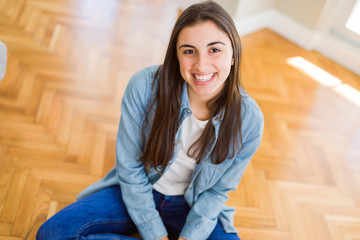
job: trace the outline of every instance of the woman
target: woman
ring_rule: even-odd
[[[216,3],[210,1],[190,6],[181,15],[174,26],[163,65],[149,67],[135,74],[128,83],[122,102],[122,108],[116,146],[116,165],[103,179],[84,190],[79,196],[79,200],[56,214],[43,225],[38,232],[37,239],[135,239],[125,235],[138,231],[144,239],[239,239],[233,224],[234,210],[225,205],[229,190],[235,190],[251,158],[260,144],[263,130],[263,118],[260,109],[240,86],[240,70],[241,48],[240,40],[231,17]]]

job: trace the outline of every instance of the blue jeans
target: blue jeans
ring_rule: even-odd
[[[87,239],[128,240],[133,240],[137,238],[126,236],[137,231],[137,229],[130,217],[123,202],[120,189],[117,185],[97,192],[72,204],[60,211],[42,225],[37,234],[37,240],[62,240],[79,239],[83,240]],[[177,239],[186,220],[186,217],[190,209],[183,196],[166,196],[154,190],[153,193],[157,209],[168,231],[168,236],[170,240]],[[211,240],[219,239],[240,240],[236,233],[226,233],[223,228],[221,223],[218,221],[217,225],[208,239]]]

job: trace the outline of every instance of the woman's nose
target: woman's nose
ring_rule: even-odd
[[[206,55],[204,53],[203,55],[199,54],[196,60],[195,65],[196,69],[200,72],[205,72],[208,65],[208,59]]]

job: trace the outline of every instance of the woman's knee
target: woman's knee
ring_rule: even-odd
[[[37,232],[36,239],[37,240],[42,240],[49,239],[47,236],[46,238],[47,234],[47,229],[44,225],[46,224],[44,223],[45,224],[41,225]]]
[[[131,220],[123,203],[119,191],[118,187],[111,187],[97,192],[89,196],[71,204],[57,213],[43,224],[38,231],[37,236],[37,240],[58,239],[76,239],[80,238],[79,235],[91,232],[95,228],[101,228],[110,226],[113,228],[114,223],[123,223],[121,226],[127,227],[127,223],[132,226],[134,225]]]
[[[44,223],[38,230],[36,240],[46,240],[55,239],[53,240],[77,239],[77,234],[79,230],[86,222],[86,216],[84,216],[75,212],[68,208],[65,208],[53,216]]]
[[[41,240],[60,239],[64,239],[63,236],[67,234],[62,231],[61,230],[59,225],[57,224],[51,219],[50,219],[44,223],[39,229],[36,236],[36,240]]]

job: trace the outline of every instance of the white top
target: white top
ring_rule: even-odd
[[[194,169],[196,165],[196,159],[190,158],[187,154],[188,150],[193,143],[199,138],[206,125],[208,121],[201,121],[197,119],[192,115],[191,115],[183,120],[182,135],[182,139],[177,157],[174,160],[172,164],[168,169],[153,186],[155,190],[165,195],[171,196],[180,195],[184,195],[187,188],[190,183],[191,177]]]

